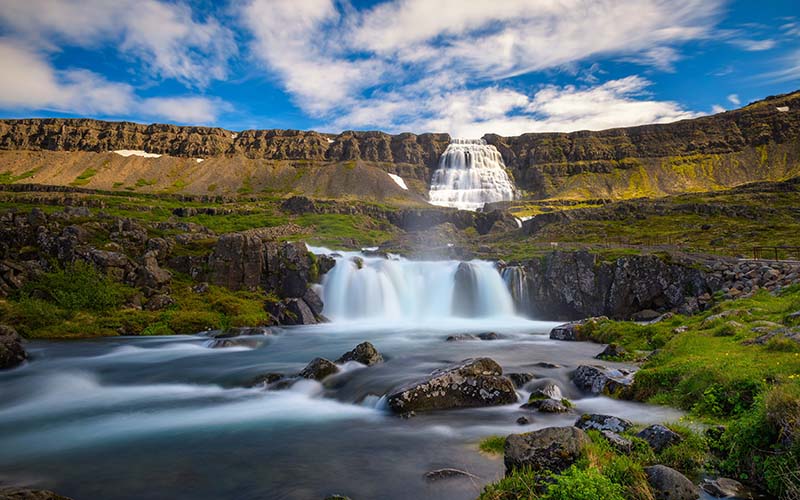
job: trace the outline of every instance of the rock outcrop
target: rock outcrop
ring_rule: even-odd
[[[15,329],[9,326],[4,325],[0,325],[0,370],[5,369],[13,368],[19,365],[26,360],[28,356],[22,344],[22,339]]]
[[[0,500],[71,500],[71,499],[48,490],[41,490],[24,488],[6,487],[0,487]]]
[[[649,426],[637,433],[636,436],[646,441],[655,452],[659,453],[668,447],[678,443],[684,439],[681,436],[665,426],[658,424]]]
[[[583,430],[587,430],[610,431],[616,433],[620,433],[624,432],[632,427],[633,423],[626,419],[610,415],[592,414],[585,414],[578,418],[574,425]]]
[[[367,366],[371,366],[378,363],[383,362],[383,357],[377,350],[374,345],[369,342],[362,342],[356,346],[353,350],[349,351],[336,360],[337,363],[345,363],[351,361],[355,361]]]
[[[633,384],[633,378],[634,372],[622,369],[614,369],[601,366],[582,365],[577,368],[573,374],[573,381],[576,386],[582,390],[595,394],[603,394],[615,397],[626,398]]]
[[[390,409],[397,413],[401,413],[459,408],[503,405],[515,402],[517,397],[513,384],[509,378],[502,376],[502,368],[494,361],[488,358],[467,359],[457,365],[436,371],[425,379],[411,383],[396,390],[390,394],[387,400]]]
[[[507,475],[517,469],[524,468],[530,468],[536,472],[546,472],[558,473],[565,470],[579,459],[582,451],[590,442],[585,432],[575,427],[551,427],[523,434],[512,434],[507,437],[504,450],[504,463]]]

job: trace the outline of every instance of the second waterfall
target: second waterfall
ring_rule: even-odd
[[[498,150],[481,139],[477,140],[454,139],[448,146],[440,158],[437,170],[432,175],[429,196],[431,204],[452,207],[464,210],[479,210],[487,203],[512,200],[514,196],[514,187],[506,172],[504,162]]]

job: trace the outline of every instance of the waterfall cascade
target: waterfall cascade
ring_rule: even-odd
[[[520,308],[524,308],[524,305],[529,304],[529,295],[526,271],[524,267],[520,266],[507,266],[502,269],[501,275],[511,295],[513,300]]]
[[[448,261],[413,261],[395,257],[386,258],[364,256],[356,252],[341,252],[336,255],[337,264],[323,277],[322,296],[324,304],[323,314],[334,321],[370,319],[389,320],[402,323],[415,323],[452,318],[514,317],[513,299],[493,262],[475,260],[470,262]],[[326,253],[317,248],[315,253]]]
[[[430,203],[434,205],[453,207],[465,210],[476,210],[481,208],[487,203],[512,200],[514,196],[514,187],[505,170],[505,165],[499,152],[493,145],[489,145],[482,139],[476,140],[454,139],[448,146],[440,158],[438,168],[432,175],[429,195]]]

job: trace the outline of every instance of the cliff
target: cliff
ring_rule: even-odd
[[[221,185],[230,193],[250,190],[254,180],[266,191],[326,197],[367,196],[372,199],[403,198],[407,195],[391,188],[389,178],[367,171],[386,171],[412,181],[411,191],[424,196],[431,172],[450,140],[449,134],[397,134],[347,131],[337,135],[295,130],[250,130],[235,132],[219,128],[113,122],[85,119],[25,119],[0,121],[0,182],[11,183],[34,177],[37,184],[75,184],[104,189],[135,189],[148,192],[176,191],[202,195]],[[488,134],[484,138],[499,149],[522,194],[533,198],[586,199],[622,199],[721,189],[755,181],[782,180],[800,174],[800,92],[765,99],[730,112],[673,123],[573,133],[531,133],[509,138]],[[92,157],[124,149],[165,155],[159,159]],[[359,164],[360,173],[341,186],[342,167]],[[381,177],[378,188],[359,186],[361,177],[371,179]],[[311,170],[311,177],[323,176],[322,182],[294,182]],[[98,173],[78,180],[87,167]],[[61,166],[77,163],[89,166],[66,169]],[[84,154],[78,161],[71,161],[75,154]],[[318,169],[332,165],[340,170]]]

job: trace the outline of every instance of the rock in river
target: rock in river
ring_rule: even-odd
[[[318,357],[311,361],[298,375],[304,378],[321,381],[325,378],[338,372],[339,368],[332,362],[324,358]]]
[[[578,418],[574,426],[583,430],[588,430],[609,431],[619,433],[626,431],[633,426],[632,422],[628,420],[614,416],[597,414],[585,414]]]
[[[504,450],[504,462],[507,475],[516,469],[530,467],[533,471],[540,472],[548,471],[556,473],[562,472],[580,458],[583,448],[591,442],[585,432],[574,427],[552,427],[522,434],[512,434],[507,437]]]
[[[359,344],[352,350],[344,354],[336,360],[336,363],[345,363],[349,361],[355,361],[368,366],[378,363],[383,362],[383,358],[371,342],[363,342]]]
[[[514,403],[518,398],[510,379],[502,375],[502,369],[494,360],[487,358],[478,358],[463,361],[457,365],[436,371],[426,378],[404,386],[389,395],[388,404],[391,410],[397,413],[405,413],[411,411],[424,411],[472,407],[493,406]]]
[[[601,366],[587,365],[580,365],[573,374],[573,381],[578,388],[596,394],[603,394],[618,397],[625,397],[633,382],[633,372],[621,369],[612,369]]]

